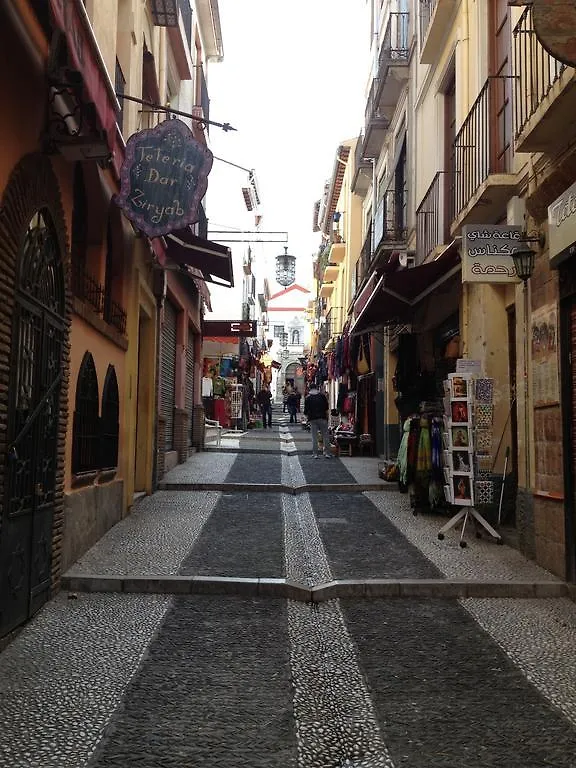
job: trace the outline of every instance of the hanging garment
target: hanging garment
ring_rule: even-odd
[[[442,482],[443,476],[442,447],[442,420],[435,418],[432,420],[431,435],[432,471],[432,474],[435,479]]]
[[[402,484],[406,485],[408,481],[408,445],[411,421],[410,419],[406,419],[403,426],[403,433],[397,456],[397,463],[399,470],[399,479]]]
[[[357,367],[356,367],[358,375],[364,375],[370,372],[370,366],[365,353],[365,346],[362,342],[359,346],[359,349],[357,363]]]
[[[416,466],[417,475],[421,477],[426,477],[431,473],[432,467],[432,461],[431,440],[430,436],[429,423],[427,418],[423,417],[420,421],[420,432],[418,444],[418,450]]]

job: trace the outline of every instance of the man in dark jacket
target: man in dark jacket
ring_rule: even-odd
[[[267,385],[263,385],[262,388],[258,394],[256,399],[261,411],[263,426],[264,428],[268,427],[272,428],[272,412],[271,403],[272,395]]]
[[[308,396],[305,398],[304,409],[304,413],[310,423],[312,438],[312,446],[313,458],[318,458],[318,432],[322,433],[323,450],[325,458],[332,458],[328,428],[328,420],[329,404],[326,395],[315,386],[310,389]]]

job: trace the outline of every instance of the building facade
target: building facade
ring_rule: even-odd
[[[136,494],[153,490],[159,466],[158,371],[162,349],[165,301],[174,301],[180,312],[173,380],[178,459],[186,458],[194,412],[200,413],[199,358],[202,306],[209,299],[198,248],[206,245],[205,232],[190,232],[193,253],[183,261],[167,242],[142,236],[115,205],[126,141],[132,133],[154,126],[165,114],[155,107],[169,101],[207,119],[208,107],[205,72],[207,62],[223,56],[216,0],[180,1],[170,19],[158,13],[157,2],[74,0],[11,0],[0,7],[0,88],[4,101],[0,130],[4,148],[0,162],[0,257],[3,266],[0,401],[0,492],[3,496],[0,535],[0,636],[5,635],[32,615],[58,587],[60,574],[129,511]],[[227,276],[232,279],[229,251],[209,243],[220,251]],[[194,132],[205,141],[203,129]]]
[[[533,5],[496,0],[478,3],[467,0],[373,0],[371,10],[372,69],[366,94],[365,123],[352,156],[352,191],[362,199],[362,246],[357,252],[349,322],[352,336],[367,333],[384,351],[382,363],[383,414],[384,456],[394,456],[401,421],[441,391],[441,383],[460,358],[476,361],[495,386],[491,454],[493,474],[507,473],[506,522],[516,528],[521,551],[562,577],[574,578],[576,543],[573,492],[572,286],[574,153],[574,121],[568,114],[574,91],[574,69],[547,54],[536,33]],[[530,278],[519,280],[509,250],[499,248],[502,238],[512,238],[515,250],[534,250],[536,264]],[[484,237],[485,250],[473,247],[475,240]],[[330,290],[325,280],[319,292]]]

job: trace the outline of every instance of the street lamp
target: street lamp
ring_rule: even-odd
[[[287,287],[295,282],[296,262],[296,257],[292,255],[288,254],[288,250],[287,246],[284,246],[285,253],[281,254],[276,257],[276,281],[282,286]]]
[[[529,345],[529,329],[530,325],[528,301],[528,282],[532,276],[535,265],[535,252],[531,249],[522,245],[518,250],[512,253],[512,257],[517,277],[523,282],[523,294],[524,316],[523,324],[524,342],[524,389],[525,429],[525,455],[526,491],[529,487],[530,465],[530,458],[529,427],[530,423],[529,400],[528,371]]]

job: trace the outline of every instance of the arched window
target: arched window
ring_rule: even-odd
[[[92,471],[99,469],[100,454],[99,396],[97,375],[93,358],[90,353],[86,351],[78,375],[76,391],[75,408],[73,419],[73,434],[72,473],[77,474]]]
[[[291,335],[291,344],[296,345],[300,344],[300,334],[299,330],[292,330]]]
[[[101,455],[100,466],[104,469],[109,469],[117,467],[118,463],[119,421],[119,393],[117,379],[114,366],[109,364],[104,384],[102,399],[101,432]]]

